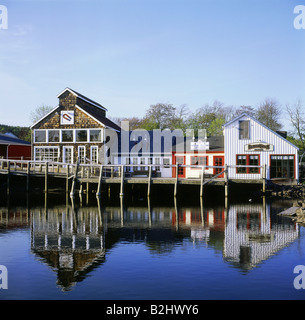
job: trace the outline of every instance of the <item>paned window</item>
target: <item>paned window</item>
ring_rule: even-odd
[[[240,166],[259,166],[260,164],[260,159],[259,155],[237,155],[237,159],[236,164]],[[258,167],[240,167],[236,168],[236,173],[245,174],[256,174],[260,173],[260,168]]]
[[[295,163],[294,155],[272,155],[271,158],[270,178],[284,178],[293,179],[295,176],[295,167],[294,163]]]
[[[240,121],[239,122],[239,139],[250,139],[250,131],[249,129],[250,125],[250,121],[246,120],[242,120]]]

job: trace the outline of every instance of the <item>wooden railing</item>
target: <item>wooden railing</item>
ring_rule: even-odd
[[[112,165],[90,164],[82,164],[78,162],[75,164],[70,164],[59,162],[37,161],[0,159],[0,173],[7,173],[8,177],[8,186],[10,174],[26,175],[28,177],[27,182],[27,190],[29,190],[29,180],[31,175],[45,176],[45,191],[48,191],[48,177],[52,175],[58,177],[66,178],[68,191],[69,180],[72,179],[72,185],[70,194],[74,195],[76,182],[80,182],[84,181],[98,184],[97,195],[100,195],[101,185],[106,179],[110,183],[115,180],[121,184],[120,195],[124,195],[124,184],[127,179],[143,179],[144,183],[148,183],[148,196],[150,193],[151,183],[153,179],[171,179],[171,183],[175,184],[175,196],[177,193],[177,187],[179,180],[184,179],[179,176],[179,169],[199,169],[197,176],[191,178],[200,182],[200,194],[203,195],[203,186],[223,176],[224,185],[228,187],[229,175],[229,170],[240,168],[256,168],[259,173],[254,173],[263,183],[263,191],[265,191],[266,181],[266,166],[248,166],[244,165],[226,166],[212,166],[190,165],[168,164],[154,164],[150,165],[144,164]],[[169,169],[169,177],[161,177],[159,173],[164,169]],[[206,171],[213,168],[213,174]],[[217,171],[214,173],[214,168]]]

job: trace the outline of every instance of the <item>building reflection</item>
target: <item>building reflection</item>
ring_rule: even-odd
[[[222,254],[224,261],[242,270],[250,270],[296,240],[299,236],[299,227],[292,220],[276,215],[279,211],[283,210],[283,206],[289,207],[289,203],[283,204],[269,203],[264,200],[259,203],[237,204],[232,204],[220,207],[208,207],[201,202],[200,207],[166,207],[151,207],[149,201],[146,207],[124,207],[123,201],[118,207],[104,206],[98,201],[97,206],[81,206],[76,208],[73,203],[68,205],[51,208],[12,209],[0,208],[0,232],[7,232],[15,228],[31,228],[31,252],[41,261],[51,267],[53,271],[57,273],[57,284],[64,290],[69,290],[77,283],[86,278],[91,271],[105,263],[107,255],[111,255],[111,249],[120,242],[138,242],[144,244],[152,254],[166,254],[174,250],[179,245],[190,243],[196,246],[207,246]]]

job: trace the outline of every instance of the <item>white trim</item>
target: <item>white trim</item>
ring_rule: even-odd
[[[80,111],[84,113],[98,123],[104,127],[102,128],[109,128],[117,132],[121,132],[120,131],[109,126],[107,126],[102,122],[97,119],[89,113],[82,109],[80,106],[76,105],[74,106],[80,110]]]
[[[74,163],[73,159],[74,161],[74,146],[63,146],[62,151],[62,162],[64,163],[68,163],[66,162],[65,161],[66,151],[67,149],[71,149],[71,162],[69,163],[73,164]]]
[[[96,151],[96,161],[94,161],[94,163],[99,163],[99,149],[97,145],[93,145],[95,146],[90,146],[90,161],[93,162],[93,160],[92,158],[93,152],[91,151],[95,149]]]
[[[92,143],[103,143],[104,134],[103,130],[105,130],[102,128],[66,128],[62,129],[34,129],[33,132],[33,144],[50,144],[51,147],[54,144],[65,144]],[[85,141],[76,141],[76,131],[78,130],[82,130],[87,131],[87,140]],[[49,142],[49,140],[48,135],[49,131],[55,131],[55,130],[59,131],[59,141],[57,142]],[[101,140],[99,141],[90,141],[90,131],[92,130],[101,131]],[[46,133],[46,141],[39,142],[35,142],[35,132],[37,132],[38,131],[45,131]],[[69,131],[69,130],[73,132],[73,141],[62,141],[62,131]]]
[[[41,160],[36,160],[36,150],[39,149],[57,149],[58,153],[58,160],[57,160],[58,162],[61,155],[60,152],[60,147],[58,146],[37,146],[35,147],[34,148],[34,159],[35,161],[39,161]]]
[[[300,149],[289,141],[279,134],[262,123],[253,117],[246,113],[242,113],[241,115],[237,117],[223,125],[223,129],[224,128],[233,123],[237,121],[241,118],[243,117],[247,117],[251,119],[253,121],[262,126],[266,129],[268,130],[289,144],[298,150]],[[251,139],[246,139],[249,140]]]
[[[77,97],[88,103],[97,107],[105,111],[109,111],[104,107],[102,106],[97,104],[96,102],[92,101],[90,101],[86,99],[85,98],[80,96],[75,92],[71,89],[67,87],[68,88],[66,88],[61,92],[57,95],[57,99],[58,98],[65,92],[68,91]]]
[[[80,145],[82,146],[78,146],[78,151],[77,155],[80,161],[80,159],[80,152],[79,152],[81,147],[82,148],[84,149],[84,160],[83,158],[84,162],[81,161],[79,162],[82,163],[86,163],[86,146],[84,145]]]

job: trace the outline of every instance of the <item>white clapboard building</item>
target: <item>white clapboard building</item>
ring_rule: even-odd
[[[283,180],[298,181],[299,177],[298,154],[298,148],[286,139],[280,132],[276,132],[270,129],[248,114],[244,113],[224,125],[224,145],[225,163],[228,167],[228,179],[246,179],[253,180],[262,178],[262,174],[263,166],[266,165],[266,179],[277,181]],[[249,166],[247,167],[237,167],[239,166]]]

